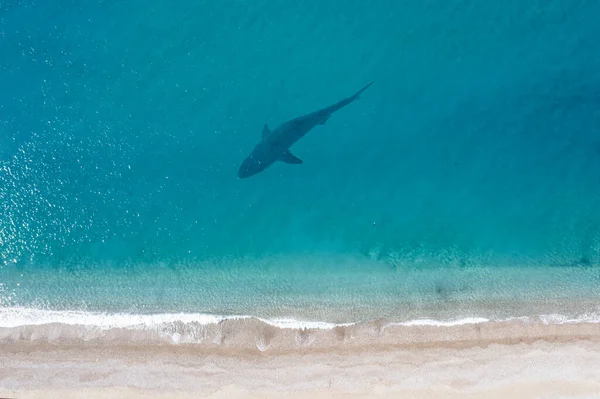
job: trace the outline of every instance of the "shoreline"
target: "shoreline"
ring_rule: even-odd
[[[126,328],[138,325],[150,325],[180,321],[186,323],[195,322],[206,325],[219,323],[227,320],[256,319],[280,328],[332,328],[339,325],[349,325],[381,319],[394,323],[408,323],[427,320],[441,325],[459,320],[478,319],[485,321],[502,321],[527,317],[552,317],[557,316],[570,321],[591,321],[600,322],[600,295],[587,296],[573,296],[536,298],[452,299],[425,300],[421,301],[400,300],[375,304],[352,305],[320,303],[309,306],[284,307],[274,311],[267,309],[256,309],[249,313],[220,313],[197,311],[133,311],[129,310],[115,311],[81,308],[58,308],[50,306],[27,305],[15,306],[0,306],[0,328],[53,323],[90,325],[102,328],[122,327]]]
[[[0,397],[37,398],[81,397],[98,398],[120,397],[181,398],[196,397],[219,398],[259,397],[263,398],[390,397],[435,398],[485,398],[596,397],[600,392],[600,325],[591,323],[527,326],[521,323],[506,325],[492,325],[477,332],[472,326],[434,327],[412,327],[411,339],[386,343],[355,345],[348,342],[334,347],[313,346],[264,351],[228,346],[210,347],[203,345],[110,345],[27,342],[3,343],[0,348]],[[439,330],[437,336],[431,333],[431,329]]]
[[[447,300],[437,314],[447,314],[447,319],[411,319],[402,321],[382,318],[343,325],[305,324],[289,319],[280,325],[255,317],[228,318],[198,314],[108,314],[84,312],[40,311],[51,318],[40,319],[39,309],[20,320],[5,312],[0,324],[0,397],[61,399],[87,397],[91,399],[120,398],[284,398],[451,398],[592,398],[600,395],[600,313],[596,297],[561,302],[558,307],[554,301],[461,302],[453,314],[447,311],[457,304]],[[547,314],[498,320],[469,316],[453,320],[450,315],[464,312],[466,305],[471,312],[503,310],[507,312],[545,310]],[[40,324],[24,324],[29,320]]]
[[[524,317],[505,320],[465,320],[455,323],[443,323],[425,320],[400,323],[382,319],[325,328],[290,327],[280,328],[256,318],[225,319],[215,323],[208,324],[173,322],[160,327],[131,329],[121,327],[101,329],[94,326],[51,323],[40,325],[27,325],[10,328],[0,327],[0,348],[10,352],[12,348],[75,348],[86,349],[101,348],[108,351],[112,348],[130,349],[149,348],[171,350],[175,348],[203,353],[217,353],[230,350],[253,354],[268,353],[276,354],[317,352],[322,351],[403,348],[426,347],[458,347],[463,348],[492,344],[512,344],[520,342],[530,343],[540,339],[549,342],[564,342],[575,340],[600,341],[600,321],[569,321],[555,315],[555,317]]]
[[[74,310],[64,311],[32,308],[0,307],[0,345],[25,343],[34,344],[99,346],[124,345],[136,346],[159,345],[179,346],[191,345],[211,349],[222,348],[245,349],[263,352],[299,349],[399,345],[454,340],[455,335],[467,340],[496,340],[526,338],[545,338],[550,332],[561,336],[570,334],[570,326],[576,326],[586,336],[592,337],[600,326],[600,299],[572,299],[558,304],[554,301],[448,301],[427,304],[428,309],[415,318],[413,313],[406,312],[404,317],[389,318],[379,317],[364,321],[346,321],[342,323],[298,319],[287,317],[269,319],[255,316],[225,316],[197,313],[167,313],[143,314],[87,312]]]

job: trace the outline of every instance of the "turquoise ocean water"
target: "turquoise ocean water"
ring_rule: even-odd
[[[311,0],[295,1],[66,1],[0,0],[0,319],[3,327],[45,320],[39,313],[23,318],[28,311],[93,313],[250,315],[260,317],[346,322],[384,317],[400,320],[445,317],[432,311],[438,304],[459,303],[448,318],[487,316],[473,303],[532,300],[557,306],[573,298],[598,299],[600,281],[600,0],[555,0],[520,2],[426,0],[388,1]],[[250,179],[237,179],[237,168],[259,140],[264,123],[274,128],[288,119],[325,107],[351,95],[370,81],[375,82],[358,100],[334,114],[325,125],[313,129],[292,148],[304,165],[276,164]],[[495,308],[497,316],[523,316],[508,309]]]

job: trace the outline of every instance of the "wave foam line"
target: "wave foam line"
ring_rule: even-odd
[[[182,313],[162,314],[146,314],[112,313],[91,312],[72,310],[53,310],[19,307],[0,308],[0,327],[11,328],[30,325],[39,325],[55,323],[70,325],[81,325],[99,328],[105,330],[117,328],[127,328],[131,329],[174,322],[208,324],[217,324],[223,320],[248,318],[250,316],[231,316],[227,317],[207,314]]]
[[[102,330],[108,330],[117,328],[134,329],[142,329],[165,324],[178,322],[187,324],[194,323],[204,325],[217,324],[226,320],[256,319],[275,327],[283,329],[332,329],[339,326],[349,326],[357,323],[343,323],[339,324],[315,321],[302,321],[291,318],[267,319],[245,315],[224,316],[199,313],[171,313],[149,314],[114,313],[91,312],[72,310],[63,311],[20,307],[11,307],[9,308],[0,308],[0,327],[9,328],[57,323],[68,325],[80,325],[98,328]]]
[[[442,321],[430,319],[410,320],[412,321],[394,323],[390,323],[390,325],[401,326],[434,326],[447,327],[460,325],[471,324],[476,324],[488,322],[492,320],[485,318],[466,318],[449,321]]]
[[[102,330],[118,329],[145,330],[174,323],[206,325],[217,324],[227,320],[234,320],[255,319],[277,328],[284,329],[315,329],[326,330],[360,324],[356,322],[348,323],[333,323],[318,321],[305,321],[292,318],[282,318],[268,319],[246,315],[235,315],[227,316],[197,313],[170,313],[148,314],[91,312],[76,310],[56,310],[20,307],[0,308],[0,328],[13,328],[27,326],[35,326],[49,324],[79,325]],[[542,315],[529,317],[514,317],[502,320],[493,320],[481,317],[470,317],[452,320],[419,319],[400,322],[388,322],[386,326],[432,326],[447,327],[471,324],[520,320],[524,321],[536,319],[545,324],[600,323],[600,313],[587,313],[573,317],[557,314]]]

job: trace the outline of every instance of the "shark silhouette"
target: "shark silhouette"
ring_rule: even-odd
[[[255,175],[264,170],[275,162],[279,161],[290,164],[303,164],[302,160],[291,153],[289,149],[294,143],[304,136],[317,125],[323,125],[330,117],[333,113],[360,98],[361,93],[374,83],[371,82],[353,95],[325,108],[296,118],[288,121],[271,131],[266,123],[264,126],[261,139],[250,154],[242,163],[238,172],[238,177],[242,179]]]

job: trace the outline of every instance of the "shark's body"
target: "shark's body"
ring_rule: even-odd
[[[334,112],[357,100],[362,92],[371,86],[372,82],[353,95],[338,102],[330,106],[314,112],[295,118],[284,123],[272,132],[265,123],[262,133],[262,137],[251,153],[243,162],[238,172],[238,178],[246,178],[254,175],[264,170],[275,162],[278,161],[291,164],[301,164],[304,162],[292,154],[289,149],[293,144],[305,135],[317,125],[323,125]]]

